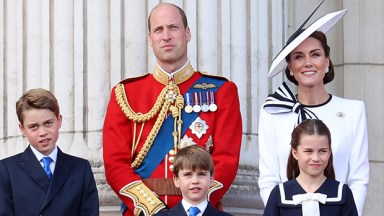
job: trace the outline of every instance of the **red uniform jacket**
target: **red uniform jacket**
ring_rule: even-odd
[[[213,144],[211,152],[215,167],[215,180],[223,184],[221,189],[214,191],[210,195],[209,201],[215,206],[221,199],[232,183],[236,175],[238,166],[240,149],[242,137],[242,127],[237,88],[234,83],[226,80],[219,90],[215,93],[215,98],[218,109],[214,112],[200,112],[199,117],[206,122],[209,128],[199,139],[189,128],[185,134],[197,144],[206,147],[209,137]],[[133,215],[134,202],[130,197],[124,196],[119,193],[122,188],[136,181],[140,181],[141,177],[131,168],[131,164],[134,158],[131,157],[131,150],[133,139],[134,123],[125,116],[121,108],[117,102],[113,87],[110,100],[108,106],[103,129],[103,152],[106,177],[109,184],[115,192],[128,208],[128,211],[124,215]],[[153,74],[148,74],[141,77],[125,80],[120,83],[124,84],[126,97],[133,111],[143,113],[147,113],[154,105],[158,96],[165,86],[154,78]],[[173,173],[169,168],[168,155],[167,154],[152,174],[150,178],[173,178]],[[205,75],[198,72],[193,72],[193,75],[187,80],[178,85],[182,95],[200,78]],[[135,157],[140,150],[156,119],[156,117],[145,123],[140,141],[136,150]],[[161,200],[171,208],[175,206],[181,200],[182,196],[160,196]],[[137,123],[136,134],[140,132],[141,125]]]

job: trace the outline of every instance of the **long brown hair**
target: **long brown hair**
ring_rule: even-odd
[[[309,119],[300,123],[293,131],[291,135],[291,148],[296,150],[300,144],[301,138],[304,135],[316,135],[327,136],[330,150],[331,148],[331,136],[330,132],[328,128],[321,120],[315,119]],[[293,156],[292,151],[291,152],[288,159],[287,170],[287,176],[288,180],[298,177],[300,173],[298,162]],[[333,164],[333,155],[331,152],[328,162],[327,166],[324,170],[324,175],[328,178],[335,179],[335,174]]]

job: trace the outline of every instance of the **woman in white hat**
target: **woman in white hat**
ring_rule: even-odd
[[[262,199],[266,203],[272,189],[278,184],[287,180],[287,161],[290,151],[290,135],[295,126],[305,119],[314,118],[322,120],[329,128],[332,135],[334,166],[337,181],[348,184],[352,191],[359,214],[361,216],[366,195],[369,178],[368,143],[365,106],[362,101],[343,99],[327,92],[324,85],[332,81],[334,77],[334,70],[330,56],[330,51],[325,34],[347,11],[343,10],[325,15],[304,30],[300,29],[291,38],[286,46],[273,61],[269,74],[270,79],[284,69],[288,80],[297,85],[298,93],[294,95],[285,82],[277,91],[268,97],[260,112],[259,125],[259,164],[260,176],[258,182]]]

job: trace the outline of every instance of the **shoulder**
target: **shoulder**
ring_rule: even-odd
[[[340,97],[333,95],[332,96],[332,100],[330,100],[334,103],[340,103],[340,105],[343,105],[347,107],[348,106],[364,106],[364,102],[360,100],[349,99]]]
[[[9,165],[7,164],[12,164],[16,163],[21,160],[22,154],[24,153],[18,153],[18,154],[11,156],[8,157],[1,160],[0,159],[0,163],[6,164]]]
[[[69,162],[78,166],[80,165],[85,166],[90,166],[89,160],[82,158],[72,155],[65,153],[60,150],[59,149],[58,156],[58,161],[60,157],[61,158],[62,158],[66,161],[64,162]]]
[[[228,79],[222,76],[210,74],[206,72],[197,71],[199,72],[197,73],[199,73],[204,77],[212,78],[213,79],[217,79],[225,81],[229,81]]]
[[[207,206],[203,214],[203,216],[211,216],[215,215],[220,216],[231,216],[233,215],[226,212],[221,211],[213,207],[211,203],[209,201],[207,205]]]
[[[149,74],[151,73],[148,73],[140,76],[128,78],[120,81],[118,84],[122,84],[125,85],[130,83],[139,82],[144,80],[151,75]]]

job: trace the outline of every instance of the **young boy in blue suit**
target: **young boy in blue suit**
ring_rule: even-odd
[[[43,89],[31,89],[22,96],[16,103],[16,111],[19,122],[19,127],[24,137],[28,139],[30,145],[26,148],[24,152],[7,158],[0,161],[0,215],[30,216],[43,215],[53,215],[57,216],[66,215],[76,216],[99,215],[99,210],[98,195],[95,181],[90,164],[87,160],[68,155],[62,152],[56,145],[59,136],[59,132],[62,122],[62,118],[57,100],[51,92]]]
[[[159,212],[154,216],[180,216],[184,215],[193,216],[230,216],[230,214],[215,209],[208,201],[208,192],[210,187],[214,181],[214,165],[210,154],[206,150],[201,147],[196,145],[192,145],[181,149],[177,152],[174,163],[174,178],[173,178],[175,186],[181,190],[183,199],[178,205],[166,211]]]

